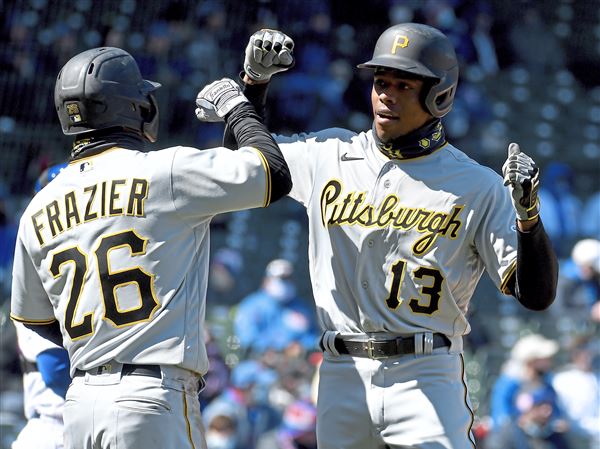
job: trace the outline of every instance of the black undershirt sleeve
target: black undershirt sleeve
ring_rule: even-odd
[[[289,193],[292,186],[291,174],[279,147],[272,136],[267,129],[261,122],[259,116],[252,105],[248,103],[242,103],[234,108],[225,118],[227,132],[231,133],[236,143],[235,148],[245,147],[246,146],[253,147],[262,153],[267,163],[268,176],[271,178],[271,196],[267,204],[276,201]]]
[[[257,113],[260,118],[261,122],[265,123],[266,115],[266,105],[269,83],[253,84],[247,84],[243,82],[243,71],[240,75],[240,79],[243,86],[243,92],[246,97],[254,107]],[[229,127],[226,123],[223,139],[223,146],[233,150],[239,148],[234,136]]]
[[[523,306],[529,309],[538,311],[547,309],[555,299],[558,276],[558,261],[549,239],[540,220],[529,232],[522,232],[518,230],[517,268],[507,286],[512,295],[516,297]]]
[[[59,321],[55,321],[49,324],[37,324],[35,325],[27,323],[22,323],[25,327],[33,331],[39,335],[43,338],[50,341],[55,344],[61,347],[63,346],[62,335],[60,329]]]

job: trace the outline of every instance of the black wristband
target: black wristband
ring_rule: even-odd
[[[266,103],[269,85],[270,85],[270,82],[264,83],[248,84],[243,81],[244,73],[242,70],[239,75],[241,81],[243,86],[243,92],[246,97],[254,107],[256,111],[264,122],[266,115]]]

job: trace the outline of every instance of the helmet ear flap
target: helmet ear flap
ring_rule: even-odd
[[[424,101],[427,112],[428,111],[435,117],[440,118],[446,115],[451,110],[456,92],[458,77],[458,68],[456,67],[448,72],[446,76],[437,83],[432,84],[426,92]]]

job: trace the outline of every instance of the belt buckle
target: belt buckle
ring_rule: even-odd
[[[369,338],[366,342],[366,346],[365,348],[367,352],[368,357],[371,359],[376,360],[389,358],[389,356],[375,353],[375,350],[374,343],[379,343],[379,342],[383,343],[387,340],[378,340],[371,338]]]

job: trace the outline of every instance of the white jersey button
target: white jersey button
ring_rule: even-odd
[[[386,180],[384,183],[384,187],[387,188],[389,188],[391,186],[391,182],[390,180]]]

